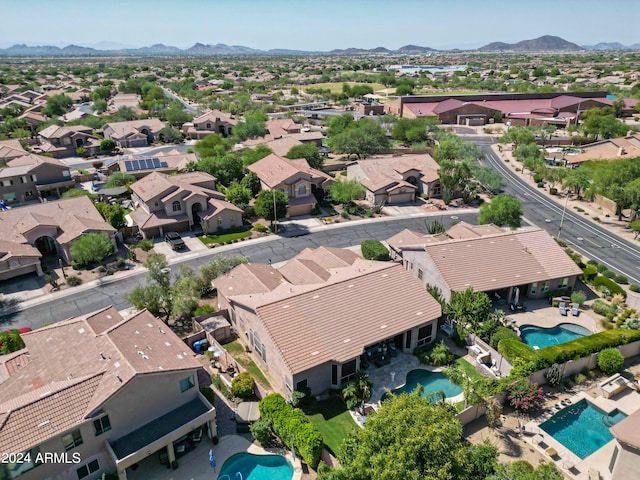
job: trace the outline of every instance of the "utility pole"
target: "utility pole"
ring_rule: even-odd
[[[569,193],[567,191],[564,207],[563,209],[560,223],[557,237],[559,241],[561,236],[561,232],[568,202],[569,197]]]

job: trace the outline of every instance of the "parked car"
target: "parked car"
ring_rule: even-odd
[[[183,248],[186,246],[184,241],[181,237],[179,233],[175,232],[167,232],[164,236],[165,241],[170,245],[173,250],[178,250]]]

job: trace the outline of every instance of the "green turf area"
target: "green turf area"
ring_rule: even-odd
[[[245,350],[244,346],[237,341],[237,340],[232,342],[221,345],[228,352],[229,352],[238,363],[253,375],[254,379],[267,388],[271,386],[268,380],[260,369]]]
[[[335,455],[346,437],[350,434],[357,432],[359,427],[355,423],[341,398],[336,396],[323,401],[318,402],[312,410],[307,413],[308,417],[315,427],[321,432],[325,444],[330,451]]]
[[[204,245],[227,243],[227,242],[251,237],[252,233],[249,229],[241,231],[223,234],[217,235],[211,235],[213,234],[197,236]]]
[[[461,357],[455,360],[454,365],[460,368],[468,377],[472,379],[477,378],[484,378],[476,370],[474,366]]]

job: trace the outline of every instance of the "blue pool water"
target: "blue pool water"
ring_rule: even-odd
[[[224,463],[218,476],[218,480],[253,480],[291,480],[293,476],[293,468],[286,458],[278,455],[257,455],[246,453],[238,453],[228,458]]]
[[[563,323],[551,328],[545,328],[532,325],[524,325],[520,327],[520,335],[523,342],[529,346],[542,348],[563,343],[568,342],[581,337],[591,335],[591,332],[585,328],[575,324]]]
[[[432,393],[440,390],[444,392],[446,397],[453,397],[463,392],[462,388],[450,382],[448,378],[443,373],[432,372],[422,369],[417,369],[408,372],[405,385],[391,391],[391,393],[398,395],[404,393],[410,393],[414,391],[419,384],[424,385],[424,390],[422,396],[426,398]]]
[[[624,419],[627,416],[616,409],[608,415],[604,412],[585,400],[581,400],[575,404],[562,410],[540,425],[542,429],[582,459],[592,454],[614,438],[609,428]]]

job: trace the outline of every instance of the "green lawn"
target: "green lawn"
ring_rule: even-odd
[[[322,434],[324,442],[328,449],[335,455],[343,441],[349,434],[356,432],[359,428],[353,420],[343,401],[340,397],[332,397],[327,400],[318,402],[313,410],[307,413],[308,417],[313,424]]]
[[[201,242],[205,244],[205,245],[226,243],[227,242],[251,237],[252,233],[249,229],[241,231],[216,235],[208,234],[210,235],[202,235],[198,236]]]
[[[253,375],[254,379],[264,386],[269,388],[270,384],[268,380],[260,369],[246,352],[242,344],[241,345],[236,339],[235,341],[221,345],[225,350],[233,355],[233,358],[249,372]]]
[[[461,357],[455,360],[454,365],[459,367],[468,377],[472,379],[477,378],[484,378],[476,370],[474,366]]]

